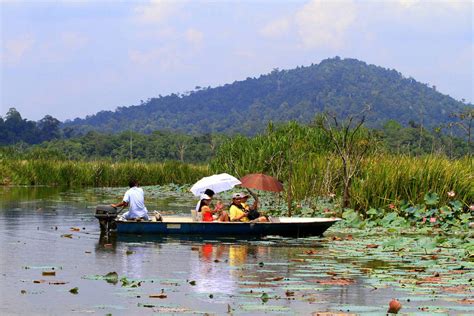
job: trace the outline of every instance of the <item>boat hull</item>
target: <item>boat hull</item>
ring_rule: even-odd
[[[318,221],[286,222],[272,223],[274,222],[262,223],[221,222],[192,222],[176,221],[154,222],[129,222],[117,221],[117,233],[122,234],[143,234],[166,235],[173,234],[196,235],[245,236],[260,236],[275,235],[293,237],[320,236],[332,225],[340,219],[319,219]]]

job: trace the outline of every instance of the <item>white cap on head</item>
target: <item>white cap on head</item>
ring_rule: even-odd
[[[234,193],[232,196],[233,199],[243,198],[248,197],[248,195],[242,192],[238,193]]]
[[[211,200],[211,196],[210,198],[207,194],[201,194],[200,199],[201,200]]]

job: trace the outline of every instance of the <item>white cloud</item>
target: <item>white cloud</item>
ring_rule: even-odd
[[[136,18],[138,21],[146,23],[160,23],[168,19],[172,15],[178,11],[180,6],[183,2],[179,1],[163,0],[150,0],[149,4],[140,5],[135,8]]]
[[[203,41],[204,35],[202,32],[192,28],[189,28],[185,33],[185,37],[188,42],[194,45],[199,46]]]
[[[334,1],[314,0],[307,4],[296,13],[295,18],[295,22],[297,26],[298,33],[304,46],[309,48],[322,47],[339,47],[343,46],[345,35],[356,18],[357,14],[357,9],[353,1],[332,0]]]
[[[35,39],[29,34],[20,37],[15,39],[7,40],[2,48],[2,59],[8,64],[15,64],[21,61],[26,53],[32,49],[35,43]]]
[[[269,23],[262,28],[259,32],[262,36],[271,38],[275,38],[279,37],[288,33],[290,26],[290,20],[287,18],[280,18]]]

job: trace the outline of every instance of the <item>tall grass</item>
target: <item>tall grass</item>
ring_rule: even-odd
[[[136,178],[143,185],[176,183],[181,184],[193,183],[202,177],[208,175],[208,170],[207,166],[186,164],[174,161],[159,163],[123,162],[117,163],[113,163],[105,161],[70,161],[48,160],[12,160],[2,159],[0,167],[0,180],[2,184],[39,185],[93,186],[122,186],[127,185],[130,178]]]
[[[354,206],[364,208],[370,207],[385,206],[390,203],[396,203],[402,200],[414,204],[423,202],[424,195],[428,192],[436,192],[440,197],[440,204],[448,203],[448,191],[454,191],[457,199],[469,204],[474,202],[474,175],[472,167],[473,159],[468,157],[456,160],[450,160],[443,156],[433,155],[418,157],[387,155],[376,155],[366,159],[359,175],[352,185],[353,199]]]
[[[237,137],[224,143],[219,150],[215,159],[211,161],[210,167],[213,172],[229,172],[240,176],[250,173],[262,172],[276,177],[283,182],[287,194],[291,191],[291,197],[297,201],[327,196],[333,193],[340,197],[343,190],[343,171],[340,157],[332,151],[330,142],[318,128],[305,127],[295,124],[289,124],[275,131],[271,129],[265,134],[253,138]],[[436,192],[440,197],[440,204],[448,201],[447,191],[454,191],[459,199],[469,204],[474,202],[474,186],[473,159],[468,157],[452,160],[444,156],[435,154],[418,157],[385,153],[375,151],[363,160],[359,170],[351,184],[351,207],[360,210],[366,210],[371,207],[385,207],[391,203],[397,203],[403,200],[412,203],[422,203],[424,195],[429,192]]]

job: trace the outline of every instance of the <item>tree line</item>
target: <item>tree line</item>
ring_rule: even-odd
[[[189,134],[169,131],[155,131],[147,134],[130,131],[113,134],[90,131],[82,135],[70,127],[60,128],[60,121],[49,115],[37,122],[27,120],[22,118],[20,113],[12,107],[6,115],[4,119],[0,117],[0,145],[3,145],[3,154],[12,157],[51,158],[58,159],[81,160],[108,159],[115,161],[160,161],[175,160],[183,162],[202,163],[210,161],[224,140],[234,137],[223,133]],[[474,114],[474,110],[468,108],[453,115],[455,120],[451,123],[434,128],[430,128],[410,120],[407,127],[395,120],[389,120],[379,128],[370,130],[374,133],[384,149],[397,154],[420,155],[432,153],[443,154],[450,158],[454,158],[472,154],[472,126]],[[269,123],[273,126],[284,126],[289,123]],[[308,124],[297,123],[303,126],[314,124],[314,120]]]
[[[47,115],[38,122],[33,121],[22,118],[21,114],[14,108],[10,108],[3,119],[0,115],[0,145],[9,145],[21,142],[28,144],[36,144],[59,138],[62,134],[60,127],[61,122],[50,115]]]

